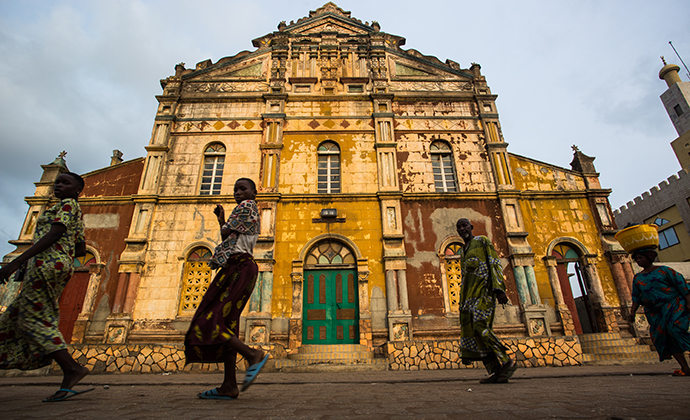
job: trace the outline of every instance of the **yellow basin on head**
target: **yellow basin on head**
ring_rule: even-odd
[[[643,224],[626,228],[618,232],[615,237],[627,253],[631,253],[639,249],[646,248],[655,248],[659,245],[658,226],[653,224]]]

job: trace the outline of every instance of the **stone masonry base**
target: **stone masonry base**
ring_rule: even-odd
[[[386,344],[386,352],[388,357],[390,370],[423,370],[472,368],[483,367],[481,362],[476,362],[471,365],[463,365],[458,352],[459,340],[440,340],[438,341],[418,341],[390,342]],[[563,336],[561,337],[527,338],[519,338],[501,339],[508,349],[508,354],[517,361],[519,367],[565,366],[582,364],[582,350],[578,339],[574,336]]]
[[[88,344],[77,344],[69,346],[72,356],[81,364],[87,367],[94,373],[161,373],[184,372],[218,372],[223,370],[223,363],[185,364],[185,358],[182,344],[159,345],[155,344],[124,344],[120,345]],[[459,340],[429,340],[427,341],[407,341],[389,342],[382,346],[383,355],[388,358],[389,370],[421,370],[478,368],[483,366],[479,362],[469,365],[462,365],[458,351]],[[560,337],[530,338],[510,338],[501,340],[509,349],[509,354],[515,359],[520,367],[565,366],[582,364],[582,352],[579,340],[574,335]],[[265,344],[260,347],[276,358],[284,358],[287,354],[281,345]],[[48,369],[41,369],[41,373],[59,373],[60,369],[54,362]],[[238,354],[237,365],[239,370],[246,370],[246,361]],[[13,374],[4,371],[2,376],[22,374],[18,371]],[[266,366],[270,370],[273,362]]]

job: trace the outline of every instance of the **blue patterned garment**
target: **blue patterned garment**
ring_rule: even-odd
[[[632,300],[644,307],[646,317],[650,327],[650,335],[661,360],[670,359],[674,353],[690,351],[690,315],[687,309],[684,296],[690,294],[690,288],[682,275],[667,266],[660,266],[655,268],[649,273],[640,273],[636,274],[633,281]]]
[[[461,257],[462,271],[459,312],[462,335],[460,342],[461,355],[463,362],[468,364],[475,360],[483,360],[489,373],[494,374],[502,363],[506,363],[510,360],[507,354],[507,349],[501,342],[492,330],[496,299],[495,290],[505,291],[505,287],[502,267],[492,243],[486,236],[475,236],[464,250]]]

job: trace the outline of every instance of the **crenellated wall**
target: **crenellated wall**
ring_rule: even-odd
[[[661,213],[675,207],[682,221],[684,232],[676,232],[681,244],[681,248],[688,249],[688,244],[682,244],[690,232],[690,205],[687,200],[690,196],[690,175],[685,170],[681,170],[675,175],[670,176],[666,181],[662,181],[658,186],[650,189],[618,209],[614,211],[614,216],[617,226],[622,229],[629,224],[638,224],[660,215],[665,218]],[[673,261],[690,261],[690,252],[684,251],[682,256],[674,255]],[[661,261],[665,261],[662,251],[659,257]]]

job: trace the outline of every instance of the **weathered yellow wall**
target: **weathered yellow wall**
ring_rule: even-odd
[[[330,140],[338,144],[341,152],[340,158],[341,168],[341,193],[374,193],[378,190],[376,154],[374,147],[374,131],[370,133],[299,134],[285,133],[283,140],[283,148],[281,153],[280,180],[280,193],[285,194],[317,194],[317,170],[318,158],[317,149],[320,143]]]
[[[205,246],[211,250],[220,242],[220,234],[213,210],[216,203],[223,204],[228,213],[236,204],[232,198],[227,196],[223,198],[218,197],[213,204],[190,203],[168,204],[159,204],[156,209],[149,238],[146,258],[147,262],[142,273],[134,314],[134,319],[172,319],[177,316],[186,254],[194,244]]]
[[[308,241],[321,234],[336,233],[347,237],[355,243],[364,258],[368,258],[370,274],[368,278],[370,294],[373,287],[378,287],[385,291],[385,281],[382,264],[382,233],[379,201],[374,197],[343,201],[311,200],[279,202],[277,210],[276,225],[276,236],[272,316],[277,317],[290,317],[292,313],[292,281],[290,275],[292,271],[292,261],[299,258],[300,253]],[[338,208],[338,216],[346,219],[345,223],[313,223],[311,219],[320,217],[320,211],[324,208]]]
[[[516,187],[535,194],[521,199],[520,203],[525,229],[530,234],[527,238],[535,255],[535,273],[541,298],[548,299],[550,305],[554,305],[553,293],[548,277],[547,269],[542,259],[546,255],[549,245],[555,240],[561,237],[571,237],[582,243],[590,254],[596,254],[597,268],[606,300],[609,305],[616,306],[620,305],[617,291],[609,266],[604,256],[594,214],[589,201],[583,193],[585,189],[584,179],[578,174],[514,155],[510,156]]]
[[[235,180],[242,177],[252,178],[258,184],[258,177],[261,158],[261,153],[258,146],[261,141],[262,132],[255,130],[251,131],[245,129],[238,133],[219,133],[213,128],[209,129],[213,132],[209,134],[188,134],[176,136],[171,143],[169,156],[172,161],[165,165],[160,178],[160,194],[172,196],[197,196],[199,192],[205,147],[211,143],[219,143],[224,145],[226,149],[221,195],[232,195]],[[252,128],[259,128],[259,120]]]
[[[584,191],[586,187],[584,179],[580,174],[570,171],[562,170],[561,168],[520,156],[512,154],[510,156],[515,185],[518,190],[533,191]]]

